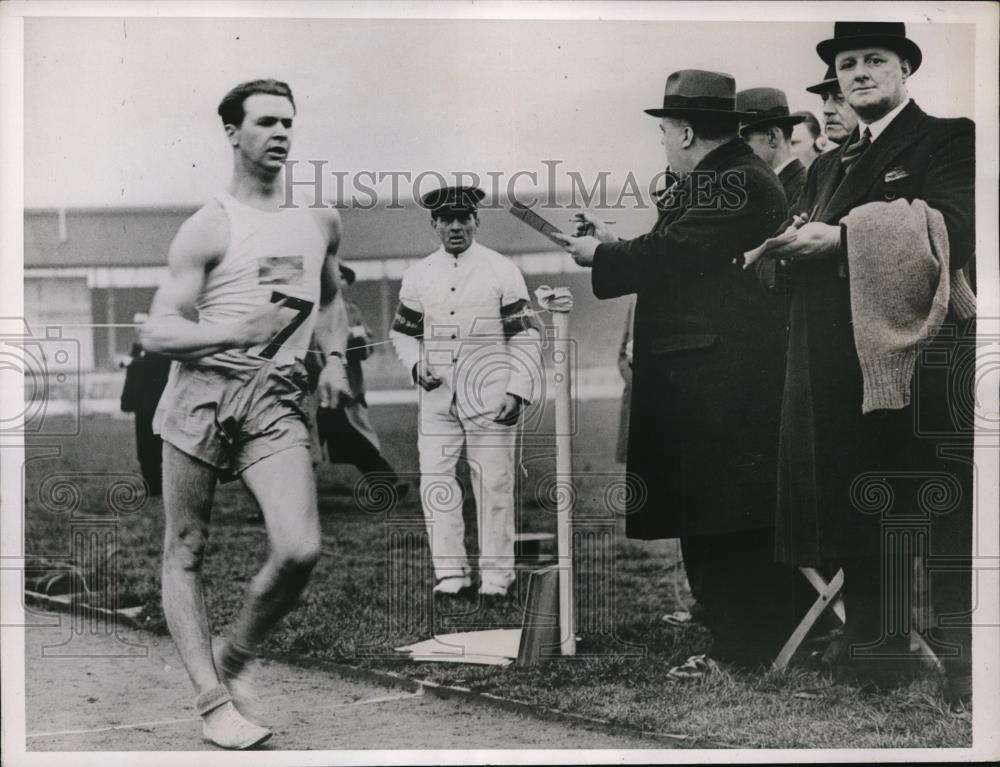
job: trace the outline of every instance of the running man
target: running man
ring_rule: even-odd
[[[331,404],[346,387],[343,364],[346,341],[332,317],[333,299],[339,290],[336,253],[342,229],[335,209],[284,207],[281,175],[291,142],[295,103],[289,86],[272,79],[241,83],[226,95],[217,109],[233,151],[233,173],[227,189],[195,213],[180,228],[169,250],[169,275],[154,297],[150,318],[139,333],[143,347],[175,359],[153,426],[163,439],[164,501],[166,516],[163,570],[163,605],[168,627],[196,690],[204,737],[221,748],[252,748],[270,737],[271,731],[247,718],[248,700],[238,694],[245,689],[247,667],[264,637],[295,605],[320,554],[320,529],[306,415],[299,404],[307,383],[303,360],[314,329],[322,352],[330,357],[319,381],[319,403]],[[240,477],[261,508],[270,541],[269,557],[250,585],[247,600],[226,641],[213,649],[203,596],[202,568],[216,484]]]

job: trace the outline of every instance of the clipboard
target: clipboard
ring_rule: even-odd
[[[560,230],[544,218],[519,202],[515,201],[511,203],[509,212],[516,217],[557,245],[562,247],[563,243],[549,235],[554,234],[563,234]]]

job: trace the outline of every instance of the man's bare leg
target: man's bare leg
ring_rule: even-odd
[[[241,473],[243,481],[258,503],[264,518],[271,548],[267,561],[251,582],[246,601],[235,623],[223,652],[217,655],[225,664],[224,676],[236,676],[273,627],[295,607],[320,553],[321,538],[316,496],[315,477],[308,448],[294,447],[260,460]]]
[[[182,452],[169,443],[163,443],[164,504],[166,516],[162,578],[162,592],[163,608],[170,633],[198,694],[204,693],[219,685],[219,680],[211,656],[209,628],[202,587],[202,567],[217,476],[217,469]]]
[[[162,585],[163,607],[169,630],[198,695],[197,707],[204,720],[203,734],[209,741],[226,748],[247,748],[270,738],[270,731],[246,720],[234,707],[220,681],[212,658],[210,634],[202,587],[202,568],[217,475],[214,468],[184,453],[168,443],[163,444],[164,503],[166,516]]]

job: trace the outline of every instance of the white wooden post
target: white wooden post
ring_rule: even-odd
[[[573,478],[572,457],[571,365],[568,348],[560,348],[560,343],[568,340],[569,312],[572,304],[571,300],[566,302],[569,308],[550,307],[556,334],[554,357],[556,456],[557,494],[557,548],[559,568],[559,620],[561,653],[565,656],[575,655],[576,646],[574,604],[574,587],[572,518],[574,493],[572,487]]]

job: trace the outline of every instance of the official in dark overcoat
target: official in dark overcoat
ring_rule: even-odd
[[[145,351],[139,343],[133,343],[130,354],[131,358],[126,368],[126,375],[120,402],[122,411],[135,414],[136,453],[142,475],[146,482],[150,496],[162,496],[162,439],[153,431],[152,422],[156,409],[167,382],[172,360],[162,355]],[[136,324],[145,321],[147,314],[138,312],[133,319]]]
[[[740,113],[735,108],[735,81],[727,74],[685,69],[668,76],[662,107],[645,111],[661,120],[662,142],[676,182],[661,199],[658,220],[649,235],[622,242],[595,216],[580,215],[596,236],[564,237],[565,246],[583,266],[592,266],[592,291],[603,300],[635,293],[633,382],[627,468],[636,486],[628,505],[627,536],[642,539],[680,538],[689,581],[715,637],[714,656],[750,662],[768,661],[788,634],[788,570],[772,563],[777,434],[784,348],[784,302],[763,291],[752,275],[735,264],[745,249],[757,245],[780,224],[788,205],[777,176],[737,134]]]

